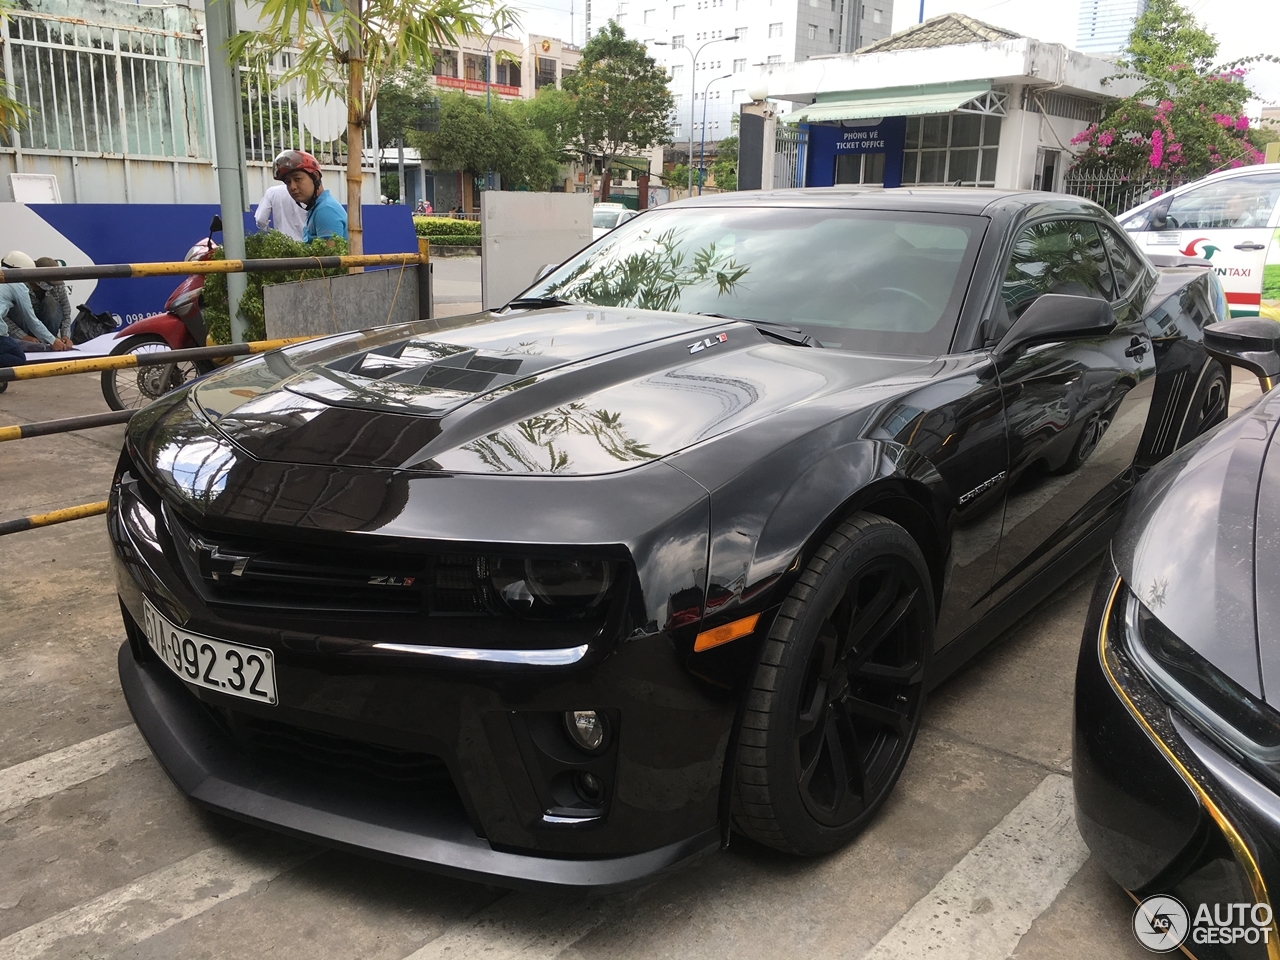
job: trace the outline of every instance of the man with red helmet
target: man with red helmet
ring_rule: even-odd
[[[322,174],[316,158],[306,151],[285,150],[275,160],[273,166],[274,178],[283,182],[291,198],[308,212],[303,234],[303,242],[325,237],[338,237],[344,240],[348,239],[346,210],[322,184]]]

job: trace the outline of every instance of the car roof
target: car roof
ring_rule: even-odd
[[[1037,191],[963,187],[903,187],[889,188],[874,186],[839,185],[831,187],[822,187],[731,192],[682,200],[663,206],[736,206],[751,205],[787,207],[817,206],[831,208],[932,212],[990,216],[996,209],[1021,209],[1032,205],[1060,203],[1064,209],[1079,211],[1083,207],[1095,212],[1102,210],[1083,198]]]

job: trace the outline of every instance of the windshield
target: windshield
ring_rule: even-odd
[[[658,210],[624,224],[571,259],[522,295],[590,304],[718,315],[795,326],[825,346],[871,352],[933,356],[947,352],[985,222],[980,217],[841,209],[688,207]]]
[[[607,228],[611,228],[615,226],[622,211],[609,209],[603,210],[595,210],[593,213],[593,227]]]

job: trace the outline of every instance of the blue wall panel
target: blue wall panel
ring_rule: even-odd
[[[808,131],[808,165],[806,173],[806,186],[833,186],[834,182],[836,156],[846,153],[885,153],[884,186],[889,187],[901,186],[901,180],[906,124],[906,117],[890,117],[871,124],[861,124],[854,127],[838,125],[810,125]]]

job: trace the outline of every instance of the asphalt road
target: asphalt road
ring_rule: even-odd
[[[1147,957],[1128,930],[1133,904],[1091,861],[1074,827],[1069,779],[1072,678],[1094,568],[1082,572],[935,695],[904,777],[881,815],[860,840],[820,861],[787,858],[743,840],[664,879],[622,894],[594,897],[514,892],[439,878],[286,839],[202,812],[185,802],[152,759],[134,728],[119,690],[113,660],[123,639],[102,517],[0,537],[0,958],[349,958],[488,960],[548,958],[850,958],[1142,958]],[[6,518],[104,498],[123,427],[0,444],[0,515]],[[0,425],[104,410],[95,376],[14,384],[0,399]],[[437,262],[441,295],[463,297],[469,279],[470,261]],[[1236,406],[1257,390],[1247,379],[1235,389]]]

